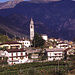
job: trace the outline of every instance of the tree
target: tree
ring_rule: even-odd
[[[21,39],[19,38],[21,37],[16,37],[17,40]]]
[[[73,40],[74,44],[75,42],[75,37]]]
[[[0,43],[9,42],[13,40],[11,39],[7,36],[0,33]]]
[[[37,33],[35,33],[34,38],[32,42],[33,46],[38,47],[40,47],[44,45],[45,41],[46,40],[42,39],[41,35],[40,35]]]

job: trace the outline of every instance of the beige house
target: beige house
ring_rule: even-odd
[[[32,59],[36,59],[39,58],[39,54],[32,54],[31,57]]]
[[[6,47],[4,48],[8,49],[20,49],[21,47],[21,43],[15,42],[4,42],[6,43],[2,43],[0,44],[0,48]]]

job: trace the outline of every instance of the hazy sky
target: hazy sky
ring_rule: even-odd
[[[10,0],[0,0],[0,2],[5,2]],[[28,0],[24,0],[26,1]]]
[[[0,2],[3,2],[8,1],[10,0],[0,0]]]
[[[10,0],[0,0],[0,2],[5,2]],[[28,1],[30,0],[26,0],[24,1]],[[74,1],[75,1],[75,0],[71,0]]]

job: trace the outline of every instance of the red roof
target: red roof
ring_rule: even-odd
[[[68,51],[73,48],[68,48],[63,51]]]
[[[59,42],[61,43],[57,43],[60,44],[66,44],[63,42]]]
[[[63,46],[59,46],[62,47],[67,47],[67,45],[61,45]]]
[[[23,49],[7,49],[6,51],[10,53],[13,52],[25,52],[27,50]]]

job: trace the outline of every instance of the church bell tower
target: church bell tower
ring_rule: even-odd
[[[30,26],[30,40],[33,40],[34,36],[34,23],[32,18],[31,17]]]

